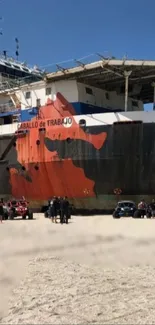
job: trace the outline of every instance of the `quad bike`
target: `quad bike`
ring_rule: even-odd
[[[150,205],[148,205],[146,211],[146,217],[148,218],[155,217],[155,212]]]
[[[8,205],[8,210],[7,215],[8,213],[8,219],[10,220],[14,220],[12,219],[19,217],[17,216],[21,216],[23,218],[21,219],[26,219],[27,216],[29,220],[30,219],[33,219],[33,213],[29,210],[28,206],[28,202],[20,200],[19,201],[15,200],[8,202],[7,207]]]
[[[153,214],[152,213],[152,209],[150,205],[148,205],[144,210],[138,209],[136,210],[133,217],[136,218],[144,218],[144,215],[146,215],[146,218],[151,218]]]

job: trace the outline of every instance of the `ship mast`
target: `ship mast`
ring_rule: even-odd
[[[3,33],[2,28],[0,31],[0,34],[2,37]],[[0,21],[1,20],[4,18],[0,17]]]
[[[7,59],[7,53],[8,51],[7,50],[3,50],[2,53],[2,54],[5,59],[6,61]],[[0,32],[0,36],[3,36],[3,30],[1,27]],[[4,20],[3,19],[2,15],[0,18],[0,21]]]
[[[16,55],[16,59],[18,62],[19,56],[19,42],[18,38],[15,38],[16,46],[16,53],[15,51]]]

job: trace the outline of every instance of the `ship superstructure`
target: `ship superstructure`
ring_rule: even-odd
[[[13,122],[17,122],[21,120],[20,116],[21,114],[21,110],[22,104],[17,95],[16,96],[16,91],[20,89],[24,84],[28,85],[34,82],[39,81],[43,79],[43,72],[36,67],[30,68],[24,63],[18,61],[12,58],[6,57],[2,54],[0,57],[0,125],[7,124],[12,124]]]
[[[85,66],[81,66],[71,69],[64,69],[48,75],[40,81],[22,85],[11,89],[7,94],[12,101],[13,96],[17,97],[20,108],[20,119],[16,123],[0,126],[0,134],[13,136],[16,132],[8,151],[1,148],[3,159],[6,163],[1,164],[3,170],[1,182],[4,183],[4,175],[7,171],[9,185],[4,191],[17,197],[22,194],[38,206],[42,205],[53,195],[67,195],[77,208],[93,209],[97,208],[102,209],[112,208],[118,198],[115,194],[117,188],[123,199],[130,198],[136,200],[142,195],[147,197],[155,195],[155,180],[154,176],[155,164],[155,133],[154,129],[155,117],[155,112],[144,111],[143,104],[155,101],[154,89],[155,71],[155,61],[116,60],[102,60]]]
[[[4,107],[5,104],[5,110],[9,111],[9,106],[13,110],[20,108],[19,112],[21,115],[18,120],[31,120],[33,114],[33,116],[38,114],[38,108],[45,105],[48,99],[54,101],[56,97],[57,92],[59,92],[65,97],[68,102],[72,104],[75,110],[75,114],[79,115],[86,114],[92,114],[110,112],[120,112],[125,110],[125,81],[126,79],[123,71],[118,73],[115,69],[107,68],[105,64],[103,69],[100,60],[99,63],[88,64],[88,68],[80,67],[64,71],[59,71],[48,75],[43,80],[43,76],[40,71],[29,69],[29,76],[27,73],[28,68],[20,65],[20,69],[24,69],[24,74],[22,78],[17,77],[19,70],[12,70],[15,75],[14,80],[9,74],[9,79],[2,75],[2,80],[0,90],[1,113],[3,113]],[[136,83],[131,87],[131,83],[130,81],[128,92],[127,111],[143,111],[143,101],[139,95],[142,90],[142,86]],[[99,64],[97,69],[94,64]],[[13,65],[17,68],[17,63]],[[121,82],[116,80],[121,78]]]

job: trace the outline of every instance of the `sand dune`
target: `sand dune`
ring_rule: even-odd
[[[36,215],[36,220],[30,221],[17,220],[4,222],[0,227],[0,310],[1,324],[40,324],[45,323],[63,324],[104,323],[108,324],[115,323],[128,324],[133,322],[137,324],[155,323],[154,301],[155,245],[155,238],[154,234],[155,220],[141,220],[127,219],[113,220],[111,216],[81,217],[74,217],[68,225],[52,224],[41,215]]]

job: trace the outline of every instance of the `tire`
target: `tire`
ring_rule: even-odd
[[[13,220],[15,216],[13,211],[10,211],[9,220]]]
[[[26,215],[23,215],[22,218],[24,221],[26,219]]]
[[[136,210],[134,213],[133,218],[141,218],[141,214],[139,210]]]
[[[146,218],[151,218],[151,213],[148,212],[146,215]]]
[[[33,218],[33,213],[31,212],[29,212],[28,217],[29,220],[32,220]]]
[[[113,213],[113,218],[116,219],[120,219],[120,216],[116,214],[116,212]]]

